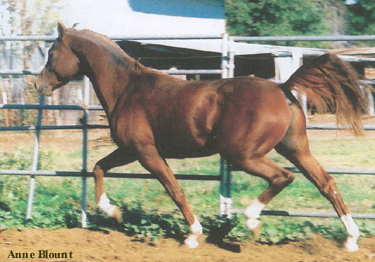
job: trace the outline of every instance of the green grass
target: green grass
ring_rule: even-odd
[[[165,236],[180,238],[189,231],[181,214],[163,188],[156,180],[142,179],[122,179],[106,178],[105,188],[112,203],[119,205],[124,213],[125,223],[120,226],[100,212],[95,204],[94,180],[88,178],[88,223],[90,227],[110,228],[141,238],[146,237],[156,241],[158,237]],[[63,178],[37,177],[32,221],[25,221],[29,178],[24,176],[0,176],[0,228],[40,227],[45,228],[74,227],[80,226],[81,178]],[[373,168],[374,158],[375,139],[356,138],[330,139],[315,137],[310,143],[312,151],[320,163],[326,167],[358,168],[362,169]],[[314,232],[324,236],[341,240],[345,239],[345,231],[339,219],[304,218],[262,217],[264,224],[260,241],[267,243],[278,243],[290,240],[299,240],[309,238]],[[217,216],[219,211],[219,183],[215,181],[179,181],[184,190],[187,198],[194,211],[200,218],[207,234],[211,235],[225,230],[225,224],[221,225]],[[334,212],[329,202],[323,198],[315,187],[300,174],[296,174],[296,180],[269,204],[265,209],[288,210],[323,211]],[[375,205],[373,198],[375,187],[375,176],[334,175],[339,190],[351,213],[375,213]],[[50,145],[41,149],[39,170],[80,170],[82,164],[80,144],[75,151],[62,150]],[[267,187],[267,182],[241,172],[233,172],[232,187],[233,209],[243,209]],[[205,158],[167,161],[175,173],[206,174],[219,174],[219,156]],[[0,169],[31,169],[32,147],[22,146],[10,153],[0,153]],[[234,240],[246,240],[252,238],[245,228],[243,216],[238,214],[226,226],[233,228],[227,236]],[[97,160],[111,152],[116,147],[112,146],[93,148],[89,151],[88,167],[90,171]],[[375,226],[372,220],[356,220],[363,236],[375,235]],[[134,163],[125,167],[115,168],[113,172],[146,172],[139,164]],[[285,159],[271,151],[270,158],[281,165],[290,165]]]

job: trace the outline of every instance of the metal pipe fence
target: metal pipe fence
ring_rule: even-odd
[[[87,134],[89,129],[100,128],[108,128],[108,125],[89,125],[87,122],[87,114],[88,110],[102,110],[102,106],[96,106],[85,104],[84,106],[72,105],[44,105],[42,98],[39,105],[22,105],[0,104],[0,109],[23,109],[38,110],[38,118],[36,126],[0,127],[0,131],[35,131],[35,142],[32,169],[28,171],[12,170],[0,170],[0,175],[30,175],[29,205],[26,218],[31,218],[32,203],[34,182],[35,176],[46,176],[53,177],[57,176],[66,177],[82,177],[82,226],[86,228],[86,185],[86,178],[92,176],[92,172],[87,172]],[[79,129],[83,131],[82,170],[78,172],[70,171],[46,171],[36,170],[39,151],[38,152],[40,131],[45,130],[59,130],[72,129]],[[375,36],[325,36],[271,37],[230,37],[226,34],[222,36],[180,36],[160,37],[156,36],[144,37],[129,37],[115,36],[109,37],[113,40],[150,40],[183,39],[223,39],[222,65],[221,69],[201,70],[161,70],[166,73],[175,75],[194,74],[220,74],[222,78],[233,77],[234,73],[234,58],[235,54],[232,44],[235,41],[255,42],[256,41],[371,41],[375,40]],[[196,175],[176,174],[177,179],[188,180],[193,180],[220,181],[220,214],[231,216],[231,214],[243,212],[240,210],[232,209],[231,186],[231,177],[232,167],[226,164],[225,160],[221,159],[219,175]],[[82,111],[84,115],[83,120],[80,125],[53,126],[41,126],[42,110],[77,110]],[[305,217],[338,217],[335,213],[306,212],[269,210],[263,210],[262,215],[280,216]],[[48,36],[26,36],[6,37],[0,36],[0,41],[53,41],[56,37]],[[368,175],[375,175],[375,170],[326,169],[328,173],[333,174]],[[151,179],[155,177],[151,174],[115,173],[108,173],[105,177],[122,178],[128,178]],[[40,72],[36,70],[0,70],[0,75],[38,75]],[[309,125],[307,129],[314,130],[329,130],[344,129],[333,125]],[[370,219],[375,219],[375,214],[352,214],[353,218]],[[375,126],[366,126],[364,130],[375,130]],[[293,167],[286,167],[294,172],[299,172],[299,170]]]
[[[86,219],[87,217],[86,212],[87,202],[86,204],[87,190],[86,178],[94,176],[92,172],[87,172],[87,146],[88,136],[87,138],[88,129],[108,128],[108,125],[89,125],[87,122],[87,112],[84,106],[72,105],[44,105],[44,98],[42,95],[39,105],[0,105],[0,109],[25,109],[38,110],[37,126],[0,127],[0,131],[35,131],[35,140],[32,166],[31,170],[0,170],[0,175],[30,175],[30,181],[28,203],[26,219],[31,219],[32,207],[35,184],[35,176],[62,177],[82,177],[82,226],[86,227],[87,224]],[[83,131],[82,167],[82,171],[45,171],[37,170],[39,151],[39,138],[41,130],[65,130],[68,129],[79,129]],[[41,123],[43,110],[78,110],[84,112],[83,120],[80,125],[56,126],[42,126]],[[221,181],[222,177],[218,175],[178,174],[176,174],[176,178],[182,180],[194,180],[217,181]],[[114,173],[108,172],[105,177],[115,178],[154,179],[155,175],[140,173]],[[93,106],[91,110],[100,110],[101,106]]]
[[[283,41],[339,41],[375,41],[375,35],[339,35],[337,36],[332,35],[328,36],[234,36],[231,38],[235,41],[248,42],[257,42],[268,41],[272,42]]]

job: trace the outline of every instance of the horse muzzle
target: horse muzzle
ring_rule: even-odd
[[[34,85],[35,88],[37,92],[41,95],[51,96],[53,92],[53,90],[52,86],[51,86],[47,84],[38,84],[38,80],[37,80]]]

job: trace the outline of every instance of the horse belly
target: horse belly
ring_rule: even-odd
[[[217,151],[214,147],[202,146],[197,144],[192,141],[187,140],[185,143],[175,143],[171,145],[170,141],[166,144],[162,142],[157,144],[157,148],[160,155],[164,158],[172,158],[179,159],[188,158],[192,158],[208,156],[215,154]]]
[[[170,157],[182,158],[189,157],[197,157],[211,155],[216,153],[214,139],[215,141],[214,128],[221,114],[221,100],[219,95],[215,92],[211,90],[202,90],[202,92],[196,94],[183,104],[179,106],[177,113],[166,122],[164,128],[165,132],[162,133],[156,141],[160,146],[160,150]]]
[[[159,152],[163,157],[168,158],[184,158],[197,157],[208,156],[216,153],[216,143],[214,143],[215,137],[213,134],[212,130],[204,128],[199,128],[199,125],[194,124],[193,127],[184,126],[186,127],[180,129],[177,125],[175,128],[169,127],[167,131],[159,135],[155,134],[155,142]]]

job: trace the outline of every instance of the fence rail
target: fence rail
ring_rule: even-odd
[[[329,36],[235,36],[231,38],[235,41],[247,42],[251,42],[270,41],[272,42],[283,41],[374,41],[375,39],[375,35],[343,35],[335,36],[331,35]]]
[[[283,41],[375,41],[375,35],[340,35],[336,36],[330,35],[328,36],[234,36],[230,37],[235,41],[248,42],[253,42],[268,41],[272,42]],[[136,41],[141,40],[191,40],[214,39],[222,39],[222,36],[218,35],[187,35],[153,36],[145,36],[141,35],[137,36],[136,35],[130,36],[107,36],[111,39],[115,41],[136,40]],[[58,36],[41,36],[32,35],[28,36],[0,36],[0,41],[41,41],[50,42],[55,40]]]
[[[0,175],[27,175],[38,176],[59,177],[57,176],[66,177],[93,177],[93,172],[71,171],[39,171],[17,170],[0,170]],[[197,180],[216,181],[220,181],[222,176],[216,175],[211,175],[189,174],[175,174],[176,178],[180,180]],[[144,179],[155,179],[154,175],[147,173],[118,173],[108,172],[105,177],[112,178],[123,178]]]
[[[214,39],[222,39],[223,35],[205,35],[172,35],[166,36],[154,35],[144,36],[146,35],[118,36],[114,35],[108,36],[111,40],[115,41],[136,40],[191,40]],[[0,41],[34,41],[51,42],[56,40],[57,36],[42,36],[34,35],[24,36],[18,35],[20,36],[0,36]]]
[[[338,218],[338,217],[337,213],[331,212],[313,212],[293,211],[273,210],[262,210],[261,215],[271,216],[298,217],[308,217],[329,218]],[[352,218],[359,219],[375,219],[375,214],[355,214],[351,213]],[[235,209],[234,208],[231,212],[235,214],[239,213],[243,213],[243,210]]]
[[[171,69],[167,70],[159,70],[159,71],[172,75],[182,75],[195,74],[199,75],[206,74],[222,74],[223,70],[221,69],[203,69],[199,70],[193,69]],[[0,75],[38,75],[42,72],[38,70],[0,70]]]

